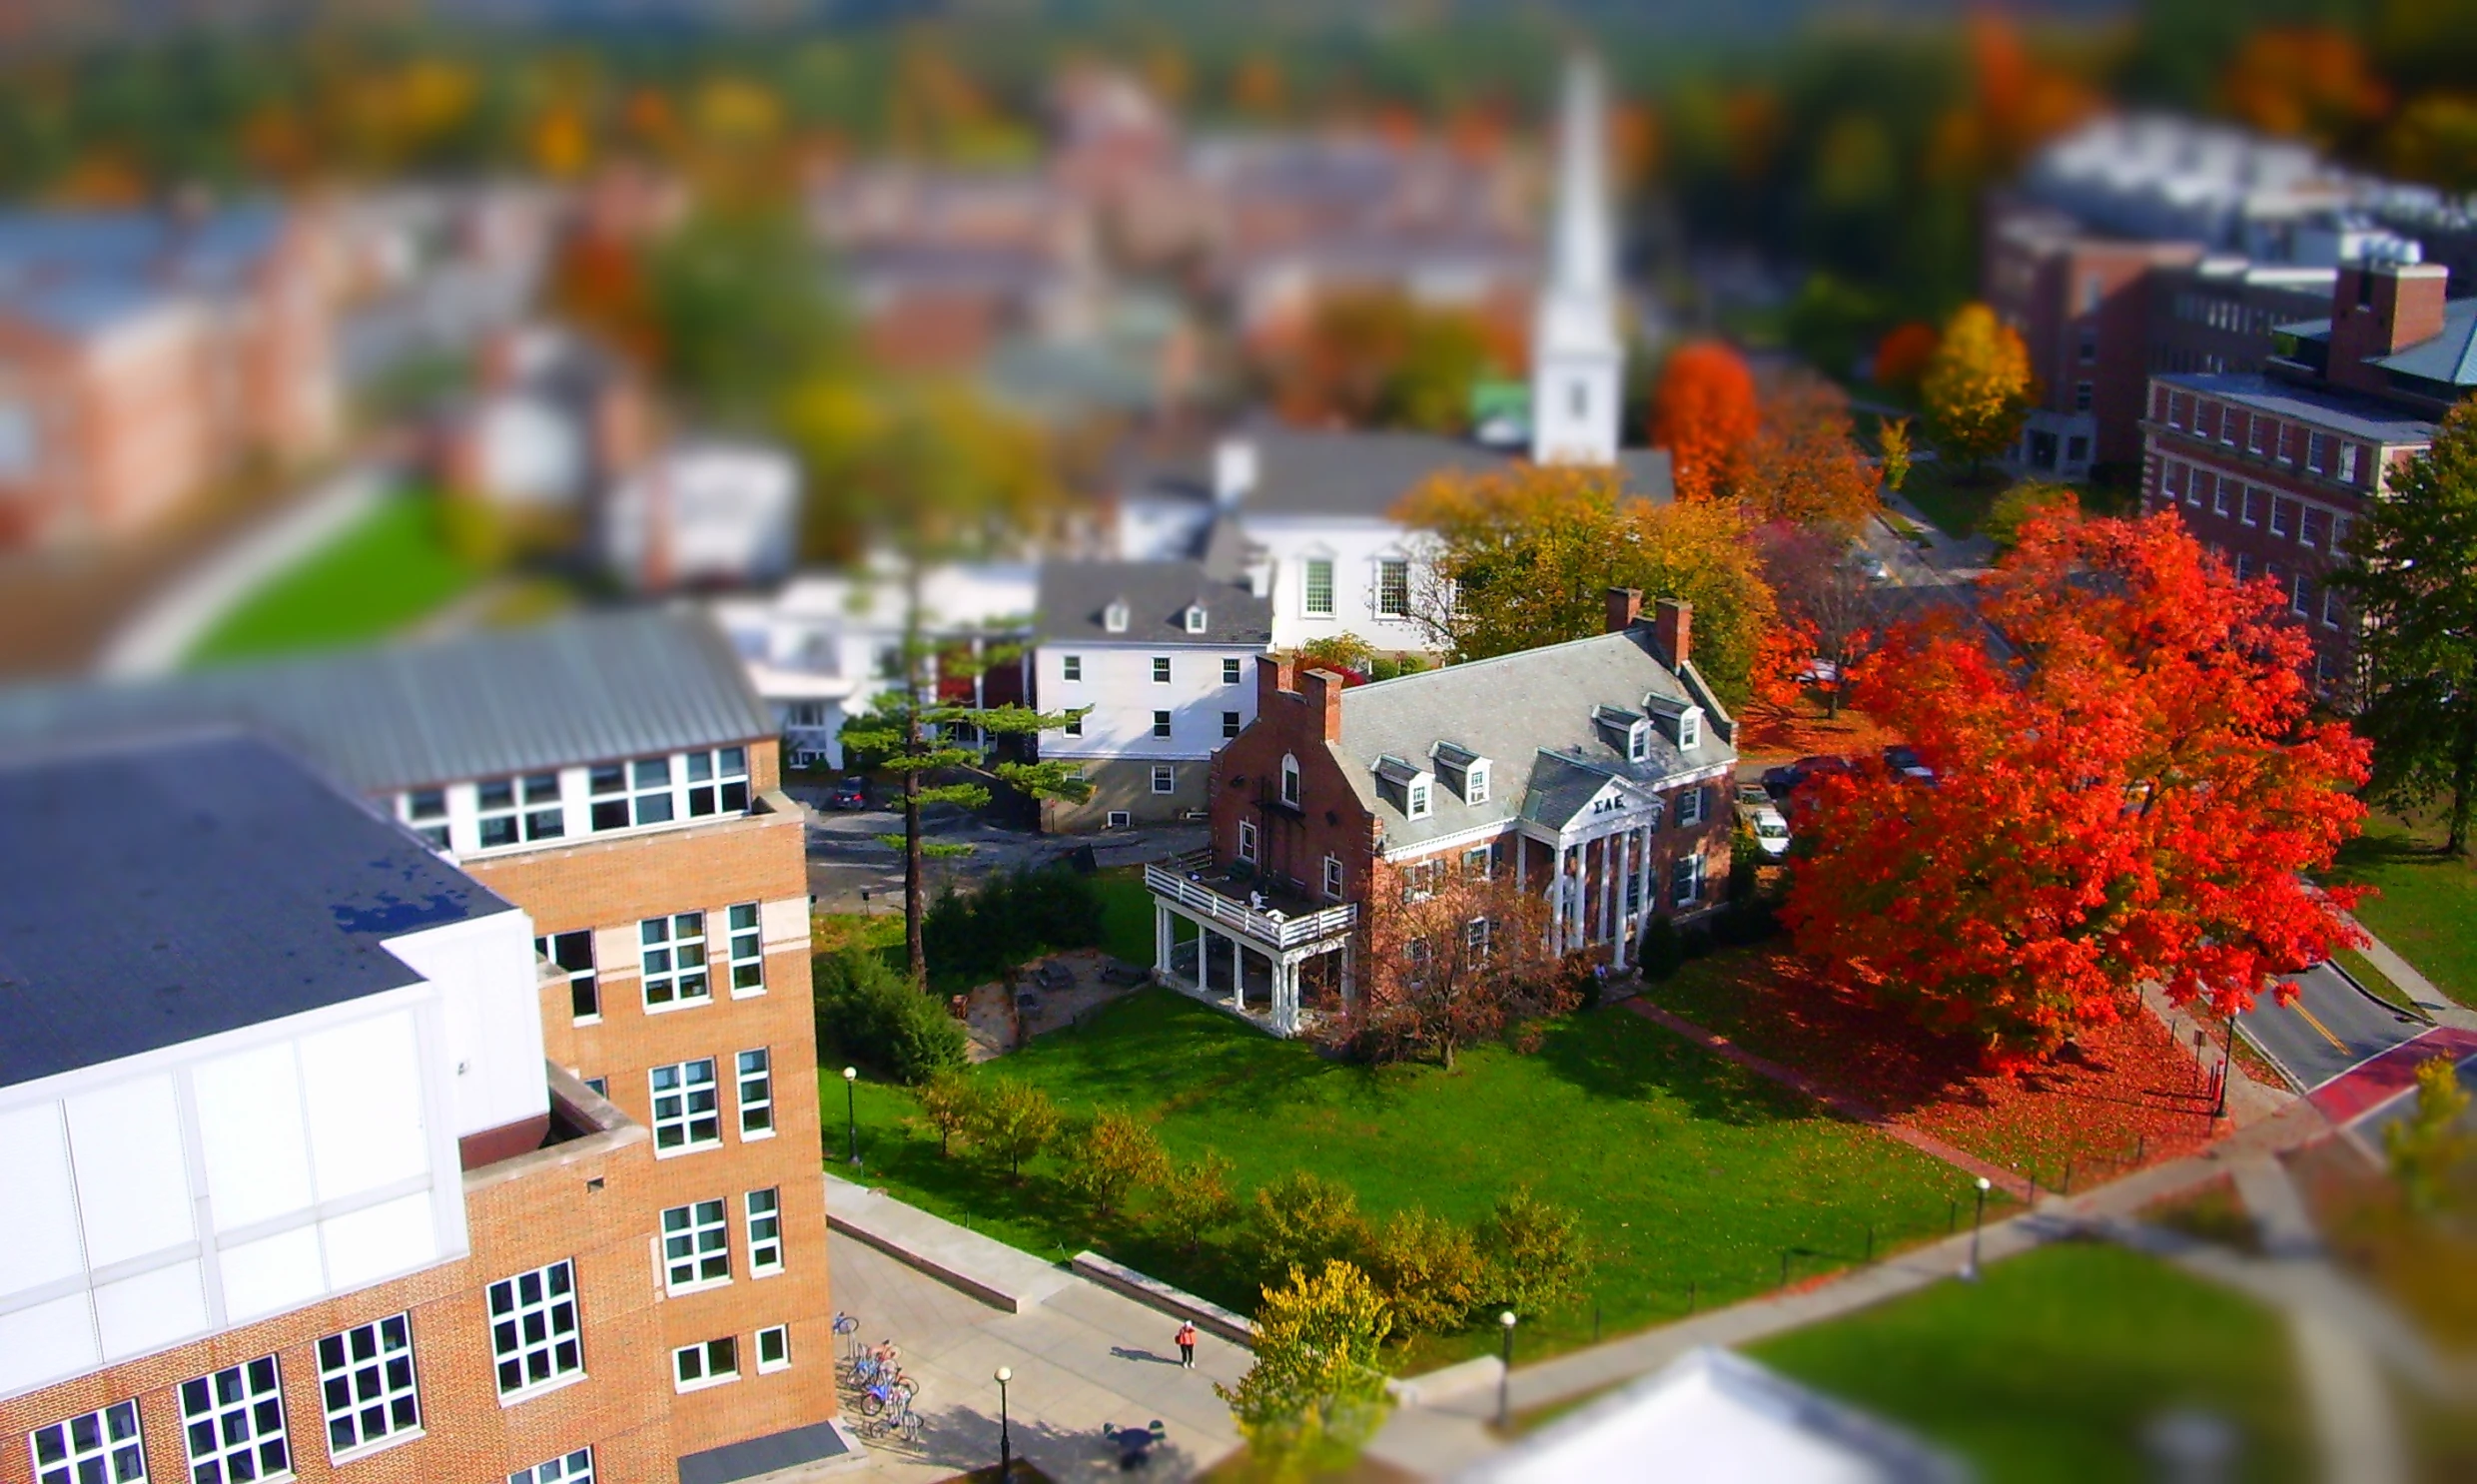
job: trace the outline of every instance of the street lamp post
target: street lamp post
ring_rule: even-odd
[[[1965,1281],[1976,1281],[1980,1274],[1981,1242],[1985,1205],[1992,1183],[1989,1177],[1981,1176],[1975,1181],[1976,1201],[1972,1239],[1969,1256],[1961,1275]]]
[[[856,1167],[861,1162],[857,1150],[856,1121],[856,1086],[857,1072],[855,1067],[847,1066],[841,1072],[847,1088],[847,1114],[848,1162]]]
[[[1501,1312],[1499,1319],[1502,1332],[1502,1368],[1500,1374],[1498,1425],[1501,1431],[1510,1428],[1510,1374],[1513,1355],[1514,1334],[1518,1318],[1512,1310]]]
[[[2216,1100],[2213,1114],[2213,1120],[2226,1117],[2227,1088],[2231,1068],[2234,1027],[2233,1015],[2229,1015],[2226,1022],[2226,1038],[2222,1051],[2222,1058],[2217,1080]]]
[[[1007,1387],[1011,1377],[1011,1368],[1002,1365],[993,1373],[1001,1392],[1001,1422],[1000,1459],[998,1475],[999,1484],[1009,1484],[1011,1477],[1011,1437],[1008,1414]]]

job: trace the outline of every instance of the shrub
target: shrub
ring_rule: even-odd
[[[1103,934],[1103,910],[1098,890],[1087,876],[1055,866],[995,876],[971,893],[948,891],[933,903],[923,925],[924,950],[932,976],[946,982],[990,980],[1040,953],[1097,945]]]
[[[1639,967],[1645,981],[1658,981],[1670,978],[1682,967],[1686,957],[1684,947],[1674,921],[1666,916],[1656,916],[1644,933],[1641,945]]]
[[[1699,959],[1709,954],[1714,944],[1712,929],[1708,921],[1699,920],[1679,930],[1679,945],[1684,959],[1689,960]]]
[[[1535,1314],[1573,1296],[1590,1267],[1587,1248],[1576,1212],[1537,1199],[1526,1189],[1518,1188],[1499,1199],[1478,1227],[1475,1239],[1487,1265],[1487,1297],[1523,1315]]]
[[[935,1074],[920,1089],[918,1094],[923,1119],[940,1134],[942,1156],[951,1153],[952,1138],[957,1132],[967,1133],[979,1118],[983,1086],[950,1069]]]
[[[1169,1159],[1152,1125],[1123,1111],[1103,1110],[1078,1126],[1072,1153],[1063,1174],[1064,1182],[1104,1217],[1115,1212],[1132,1192],[1160,1184],[1169,1171]]]
[[[1343,1471],[1382,1421],[1387,1403],[1379,1348],[1393,1326],[1389,1306],[1366,1274],[1349,1263],[1333,1260],[1311,1276],[1308,1269],[1290,1268],[1282,1286],[1266,1284],[1253,1326],[1253,1364],[1236,1389],[1216,1385],[1215,1391],[1229,1406],[1262,1476],[1284,1480]]]
[[[1327,1260],[1354,1260],[1366,1242],[1366,1228],[1351,1187],[1302,1170],[1295,1170],[1256,1188],[1252,1224],[1257,1257],[1264,1271],[1276,1277],[1291,1269],[1318,1270]]]
[[[1731,903],[1714,917],[1713,936],[1718,943],[1729,946],[1744,946],[1762,942],[1776,934],[1779,928],[1774,903],[1763,897],[1758,896]]]
[[[2029,481],[2013,485],[1996,497],[1980,529],[1995,542],[1999,551],[2008,550],[2017,543],[2023,526],[2035,514],[2052,509],[2069,513],[2079,508],[2078,496],[2072,488],[2063,484]]]
[[[1396,1331],[1405,1334],[1445,1332],[1460,1327],[1488,1285],[1488,1271],[1469,1230],[1447,1218],[1415,1207],[1397,1212],[1372,1234],[1367,1251],[1367,1269],[1392,1305]]]
[[[1238,1202],[1230,1184],[1234,1165],[1216,1151],[1208,1149],[1196,1158],[1169,1171],[1162,1180],[1156,1209],[1161,1226],[1181,1243],[1182,1250],[1193,1251],[1210,1232],[1230,1224],[1238,1214]]]
[[[1061,1114],[1055,1104],[1043,1090],[1009,1079],[998,1079],[983,1090],[969,1133],[987,1154],[1008,1167],[1011,1180],[1021,1183],[1023,1160],[1033,1157],[1054,1140],[1060,1130]]]
[[[813,959],[812,974],[818,1041],[834,1058],[866,1065],[879,1074],[910,1086],[925,1083],[939,1073],[961,1070],[968,1062],[968,1043],[963,1029],[936,1000],[917,991],[872,951],[849,949]]]

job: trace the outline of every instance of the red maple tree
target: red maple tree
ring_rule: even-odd
[[[1738,460],[1761,428],[1761,415],[1752,374],[1741,357],[1723,343],[1705,341],[1683,345],[1667,359],[1653,392],[1651,442],[1672,451],[1676,496],[1688,501],[1714,499],[1730,491]]]
[[[1799,802],[1811,852],[1798,863],[1783,913],[1798,949],[1827,974],[1935,1030],[1973,1035],[1996,1063],[2055,1053],[2079,1028],[2109,1024],[2130,1012],[2140,984],[2157,981],[2177,1005],[2200,1001],[2225,1014],[2248,1008],[2277,975],[2303,968],[2358,937],[2341,915],[2359,893],[2305,882],[2359,828],[2369,749],[2342,725],[2312,720],[2302,669],[2310,650],[2272,582],[2240,582],[2187,533],[2171,511],[2136,521],[2038,515],[1986,585],[1983,608],[2023,657],[1999,661],[1978,636],[1939,626],[1901,631],[1859,678],[1857,703],[1911,741],[1939,776],[1932,786],[1906,781],[1877,765],[1817,780]]]

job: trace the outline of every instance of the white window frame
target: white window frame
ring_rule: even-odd
[[[1062,656],[1062,678],[1067,681],[1079,682],[1084,678],[1082,672],[1082,656],[1078,654],[1067,654]]]
[[[744,1142],[773,1137],[776,1131],[773,1108],[770,1047],[739,1051],[735,1056],[735,1099],[738,1112],[739,1138]]]
[[[1184,612],[1184,627],[1186,632],[1193,635],[1200,635],[1207,632],[1208,622],[1208,613],[1201,605],[1191,605]]]
[[[1132,827],[1132,812],[1124,810],[1112,810],[1105,814],[1105,829],[1122,829]]]
[[[593,766],[588,773],[589,821],[592,834],[672,823],[678,816],[674,782],[679,772],[672,757],[664,755]],[[606,823],[604,811],[617,811]],[[658,767],[660,774],[658,780],[652,775]]]
[[[477,849],[490,850],[565,838],[565,816],[560,774],[553,771],[479,780],[474,786]],[[489,839],[493,827],[503,825],[506,839]]]
[[[734,1382],[740,1379],[736,1336],[727,1335],[675,1349],[672,1354],[675,1393],[684,1394]],[[729,1369],[717,1368],[718,1361]]]
[[[594,935],[589,929],[538,937],[534,942],[537,955],[548,959],[567,975],[570,991],[570,1009],[573,1025],[598,1025],[602,1018],[593,942]],[[581,963],[573,963],[562,954],[574,956],[581,949]]]
[[[495,1378],[501,1406],[507,1406],[584,1378],[573,1259],[563,1259],[492,1282],[486,1290]],[[510,1386],[507,1371],[512,1366],[516,1371],[515,1383]]]
[[[721,1146],[717,1062],[711,1057],[650,1068],[648,1073],[656,1159]],[[699,1125],[711,1124],[706,1136],[698,1136]]]
[[[1303,561],[1301,597],[1302,616],[1328,618],[1335,616],[1334,562],[1328,557],[1310,557]]]
[[[1691,749],[1699,746],[1702,717],[1699,709],[1690,709],[1680,714],[1679,723],[1679,745],[1681,749]]]
[[[2311,584],[2306,573],[2298,571],[2291,574],[2290,591],[2290,607],[2292,612],[2299,616],[2309,615],[2312,610],[2311,600],[2312,594]]]
[[[1380,618],[1403,618],[1409,615],[1410,589],[1409,560],[1401,557],[1380,557],[1375,560],[1373,603],[1374,615]],[[1398,586],[1398,604],[1387,606],[1394,595]]]
[[[732,904],[724,913],[728,938],[727,971],[733,999],[752,998],[765,994],[763,938],[761,903]]]
[[[507,1484],[594,1484],[593,1455],[591,1447],[587,1446],[564,1455],[512,1473],[507,1477]]]
[[[758,1374],[767,1374],[791,1368],[788,1324],[777,1324],[761,1328],[754,1334],[754,1346],[757,1362],[756,1367]],[[769,1338],[775,1353],[768,1357]]]
[[[640,984],[644,1010],[648,1014],[659,1014],[711,1002],[712,985],[706,950],[705,913],[692,912],[639,920]]]
[[[746,747],[727,747],[682,754],[683,789],[682,818],[705,818],[744,814],[748,811],[751,789]]]
[[[1703,882],[1702,859],[1699,854],[1692,853],[1676,857],[1672,865],[1671,878],[1672,907],[1684,907],[1694,905],[1701,900]]]
[[[1171,657],[1166,655],[1151,656],[1151,681],[1156,684],[1171,684],[1173,679],[1173,670]]]
[[[2340,592],[2335,586],[2325,584],[2322,595],[2320,621],[2325,627],[2336,629],[2341,627],[2344,610]]]
[[[1152,767],[1151,780],[1151,792],[1156,795],[1169,795],[1176,793],[1176,769],[1170,764],[1157,764]]]
[[[1627,756],[1630,761],[1639,762],[1647,761],[1649,756],[1650,724],[1646,721],[1637,721],[1629,724],[1628,735]]]
[[[1301,771],[1295,755],[1284,754],[1280,767],[1280,803],[1292,808],[1302,808],[1303,791]]]
[[[1704,823],[1704,802],[1705,789],[1698,785],[1681,791],[1678,798],[1678,827],[1683,828],[1698,827]]]
[[[1327,855],[1323,858],[1322,871],[1322,882],[1325,895],[1329,898],[1339,900],[1343,894],[1343,864],[1337,856]]]
[[[441,788],[408,790],[399,797],[400,817],[436,850],[444,851],[450,849],[450,829],[446,790]]]
[[[1462,872],[1466,879],[1485,882],[1493,878],[1493,845],[1483,844],[1466,848],[1462,854]]]
[[[1423,778],[1413,780],[1405,786],[1405,816],[1411,820],[1427,818],[1432,813],[1430,784]]]
[[[1492,924],[1488,918],[1481,916],[1466,921],[1464,932],[1465,950],[1473,961],[1484,963],[1490,955],[1492,944]]]
[[[663,1209],[660,1214],[661,1256],[665,1293],[675,1296],[726,1286],[733,1280],[728,1234],[728,1202],[720,1198],[695,1201]]]
[[[183,1383],[179,1390],[182,1431],[192,1479],[209,1468],[217,1478],[232,1478],[231,1460],[247,1457],[251,1479],[291,1478],[294,1468],[279,1356],[270,1354],[216,1370]],[[197,1444],[202,1426],[213,1443],[202,1452]],[[266,1426],[271,1405],[274,1427]]]
[[[409,1313],[399,1313],[322,1337],[315,1349],[331,1461],[339,1465],[423,1436],[423,1431]],[[346,1404],[339,1410],[338,1388],[342,1386]]]
[[[1235,685],[1242,682],[1243,675],[1242,660],[1235,657],[1226,657],[1223,661],[1223,685]]]
[[[84,1464],[99,1464],[111,1484],[146,1484],[145,1444],[137,1399],[132,1398],[31,1430],[28,1435],[33,1484],[80,1484]],[[52,1451],[46,1455],[47,1441]]]
[[[1475,805],[1488,803],[1490,782],[1488,764],[1474,762],[1465,773],[1465,798],[1467,803]]]
[[[1257,842],[1256,827],[1251,821],[1240,820],[1238,825],[1237,846],[1238,860],[1252,865],[1256,860]]]
[[[744,1227],[749,1269],[752,1278],[762,1278],[783,1272],[783,1242],[779,1186],[745,1192],[743,1200]]]
[[[1083,721],[1091,708],[1085,708],[1072,711],[1068,714],[1063,729],[1066,736],[1080,737],[1084,735]]]

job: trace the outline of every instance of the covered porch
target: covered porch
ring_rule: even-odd
[[[1354,904],[1315,906],[1246,876],[1215,868],[1209,852],[1197,852],[1145,870],[1146,885],[1155,898],[1156,942],[1155,975],[1162,983],[1235,1012],[1277,1037],[1295,1036],[1321,1015],[1344,1010],[1354,998],[1352,933],[1358,914]]]

